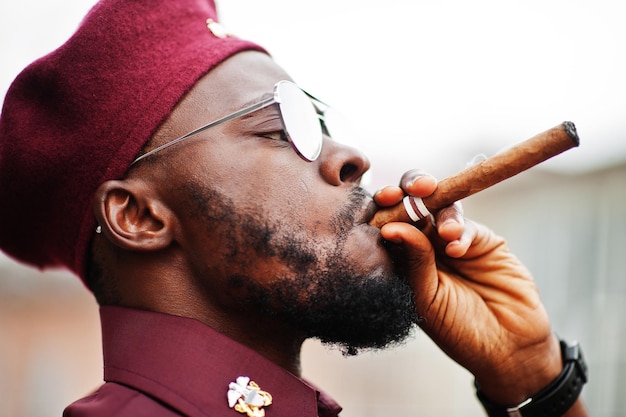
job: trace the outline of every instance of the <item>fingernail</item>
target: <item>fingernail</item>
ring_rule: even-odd
[[[449,225],[458,224],[458,222],[453,219],[447,219],[443,222],[438,224],[438,227],[444,227]]]
[[[424,175],[417,177],[410,181],[411,182],[407,185],[410,187],[418,183],[428,182],[431,183],[436,180],[435,179],[434,177],[427,175]]]

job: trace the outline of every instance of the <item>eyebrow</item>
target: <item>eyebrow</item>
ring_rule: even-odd
[[[270,92],[268,92],[259,97],[249,100],[234,107],[229,111],[234,112],[235,112],[241,109],[247,108],[266,101],[274,96],[274,94]]]
[[[257,112],[265,110],[269,107],[267,104],[268,101],[274,98],[274,93],[266,93],[261,96],[243,103],[238,106],[237,109],[243,109],[255,106],[261,103],[267,103],[255,111],[254,111],[239,117],[239,118],[244,120],[253,117]],[[276,105],[276,102],[272,103]]]

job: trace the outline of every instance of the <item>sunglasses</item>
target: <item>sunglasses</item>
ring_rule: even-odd
[[[283,129],[288,140],[297,154],[305,160],[311,162],[317,159],[322,149],[324,134],[335,140],[341,140],[341,136],[347,137],[348,125],[340,113],[314,97],[290,81],[283,80],[274,85],[272,96],[198,128],[182,136],[156,148],[136,158],[131,164],[132,165],[152,155],[215,126],[246,115],[274,104],[278,106]]]

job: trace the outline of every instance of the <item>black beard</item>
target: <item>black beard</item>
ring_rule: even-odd
[[[366,276],[352,274],[348,271],[335,269],[331,271],[310,271],[296,280],[290,279],[281,280],[264,287],[245,277],[231,277],[230,283],[237,288],[244,284],[249,293],[255,295],[246,300],[255,310],[293,324],[308,337],[318,338],[321,342],[339,347],[345,355],[355,355],[361,350],[380,349],[402,342],[410,335],[413,327],[418,321],[411,291],[405,280],[395,275],[387,276],[376,275]]]
[[[326,344],[338,346],[347,355],[357,354],[360,350],[379,349],[404,341],[410,334],[418,319],[411,290],[405,279],[395,274],[384,275],[378,272],[370,274],[357,273],[345,255],[344,244],[354,223],[354,217],[363,206],[367,193],[358,187],[354,189],[345,205],[331,221],[338,235],[332,249],[321,252],[311,238],[301,229],[281,223],[269,223],[260,218],[261,207],[248,214],[237,210],[225,195],[213,190],[200,190],[196,185],[188,184],[194,207],[212,225],[211,232],[216,233],[219,225],[228,225],[226,244],[231,261],[241,264],[250,263],[250,249],[259,257],[277,257],[292,273],[261,284],[251,275],[234,274],[228,277],[229,284],[247,310],[291,324],[307,337],[317,338]]]

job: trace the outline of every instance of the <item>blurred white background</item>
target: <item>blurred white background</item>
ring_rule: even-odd
[[[582,341],[592,368],[592,381],[583,393],[596,417],[622,416],[626,403],[620,394],[624,383],[624,360],[619,357],[626,347],[626,328],[620,321],[626,311],[625,255],[626,151],[626,24],[626,3],[616,0],[437,1],[415,0],[319,0],[312,2],[277,0],[223,0],[218,3],[223,23],[234,33],[264,45],[302,87],[346,113],[359,129],[357,143],[372,159],[371,190],[396,181],[406,169],[421,167],[441,178],[460,170],[476,153],[490,154],[570,119],[577,125],[582,146],[467,201],[465,211],[507,237],[512,247],[534,272],[557,331]],[[97,307],[78,281],[62,273],[40,274],[0,257],[0,416],[60,415],[63,406],[97,386],[101,378]],[[310,342],[305,349],[305,373],[339,399],[346,409],[344,417],[393,415],[452,416],[483,415],[474,399],[470,376],[444,356],[420,333],[401,349],[347,360]],[[29,1],[0,2],[0,98],[22,67],[61,44],[74,30],[93,2],[85,0]]]

